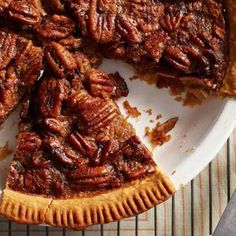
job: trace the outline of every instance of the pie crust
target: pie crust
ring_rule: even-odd
[[[161,172],[158,168],[155,174],[142,180],[137,180],[130,184],[117,189],[101,192],[91,196],[82,197],[78,197],[62,200],[53,200],[52,198],[48,198],[20,193],[9,189],[5,189],[3,195],[1,205],[0,214],[18,223],[27,224],[48,224],[57,227],[65,227],[73,229],[83,229],[90,225],[106,223],[115,221],[138,214],[147,210],[167,200],[175,191],[175,190],[169,179],[161,173]]]

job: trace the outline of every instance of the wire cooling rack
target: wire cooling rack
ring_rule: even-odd
[[[168,204],[171,205],[169,225],[170,230],[167,232],[160,232],[157,223],[160,212],[159,213],[158,206],[150,210],[152,217],[148,220],[152,227],[148,234],[139,230],[141,227],[143,222],[140,215],[133,218],[134,220],[129,222],[132,226],[132,231],[128,232],[123,231],[122,226],[123,221],[113,223],[116,229],[107,231],[103,229],[107,226],[103,225],[96,226],[96,230],[92,231],[71,231],[63,229],[53,228],[40,226],[18,225],[9,221],[4,218],[0,218],[0,236],[24,236],[22,235],[31,236],[98,236],[140,236],[163,236],[161,235],[170,236],[176,236],[183,235],[190,236],[201,235],[203,236],[208,235],[212,235],[215,227],[219,220],[220,216],[215,220],[214,212],[216,211],[218,207],[215,203],[215,193],[213,189],[215,185],[214,180],[215,176],[214,169],[215,162],[220,160],[215,159],[204,171],[207,171],[207,178],[202,181],[208,181],[207,185],[209,189],[207,189],[207,194],[204,194],[204,198],[203,201],[208,201],[207,206],[209,206],[208,212],[207,233],[200,233],[196,227],[196,221],[198,217],[196,214],[196,207],[197,203],[195,198],[196,194],[196,185],[197,177],[187,186],[184,188],[189,188],[189,196],[190,206],[188,210],[190,218],[188,220],[189,224],[188,226],[188,231],[185,231],[185,234],[179,234],[177,229],[181,223],[181,219],[176,219],[177,210],[176,209],[179,203],[177,197],[178,193],[169,200]],[[221,165],[222,170],[226,170],[222,175],[225,179],[224,189],[223,189],[225,200],[225,204],[222,208],[222,213],[226,205],[229,200],[235,186],[234,182],[236,182],[236,160],[235,143],[230,142],[230,138],[225,145],[223,150],[225,161],[223,166]],[[232,168],[235,168],[235,172],[232,176]],[[214,225],[212,224],[214,219]]]

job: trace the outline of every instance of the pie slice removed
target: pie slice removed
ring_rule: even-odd
[[[136,135],[134,130],[121,114],[116,104],[109,97],[115,91],[122,91],[115,88],[108,90],[110,85],[116,86],[115,79],[94,69],[87,72],[83,82],[75,76],[69,79],[58,78],[50,76],[44,77],[23,104],[15,157],[11,165],[1,204],[0,214],[18,223],[37,224],[45,223],[57,227],[66,227],[76,229],[82,229],[92,224],[105,223],[114,221],[140,213],[164,201],[172,195],[175,190],[169,179],[161,172],[152,159],[151,154]],[[83,84],[89,84],[91,94],[86,91]],[[95,86],[96,82],[103,86]]]

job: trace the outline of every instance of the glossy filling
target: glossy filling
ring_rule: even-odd
[[[27,89],[31,88],[35,81],[39,79],[42,71],[42,59],[43,53],[47,57],[53,56],[54,52],[46,50],[48,43],[55,41],[59,42],[67,48],[75,50],[82,47],[86,54],[104,56],[110,58],[122,59],[132,64],[139,70],[147,72],[149,70],[154,71],[161,78],[158,82],[159,87],[168,86],[176,84],[205,88],[211,90],[216,90],[220,88],[227,66],[227,36],[224,16],[225,12],[223,0],[190,0],[186,1],[136,0],[40,0],[0,0],[0,79],[1,83],[0,90],[0,124],[4,121],[20,100]],[[63,77],[65,72],[58,68],[57,76]],[[70,69],[76,64],[67,64]],[[52,65],[52,61],[47,62]]]
[[[190,86],[199,86],[210,89],[216,89],[221,86],[227,64],[226,34],[225,30],[224,7],[222,0],[179,0],[175,1],[167,0],[163,1],[153,0],[117,0],[73,0],[68,2],[68,7],[71,11],[83,36],[98,43],[104,55],[111,58],[118,58],[129,62],[137,66],[142,70],[152,69],[158,73],[161,78],[168,79],[170,83],[177,80],[184,84]]]
[[[48,50],[54,52],[54,61],[60,57],[64,63],[60,64],[60,69],[64,72],[67,79],[45,75],[38,83],[28,98],[23,104],[21,115],[20,132],[18,136],[15,157],[10,169],[7,185],[10,189],[28,193],[57,197],[63,197],[119,187],[134,180],[142,178],[155,172],[155,165],[149,152],[136,136],[135,132],[120,113],[117,106],[110,98],[117,98],[128,93],[126,85],[122,78],[117,74],[106,74],[88,66],[90,62],[77,53],[71,53],[58,43],[53,43]],[[68,63],[73,64],[73,60],[81,61],[83,58],[83,63],[79,65],[84,70],[80,70],[77,64],[66,69]],[[51,67],[56,75],[59,67]],[[60,53],[56,53],[59,46]]]

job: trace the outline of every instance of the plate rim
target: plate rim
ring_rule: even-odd
[[[236,125],[236,101],[232,98],[226,98],[221,111],[218,117],[214,123],[210,128],[206,136],[200,144],[188,158],[179,163],[174,172],[174,173],[168,175],[174,185],[177,190],[188,183],[196,177],[216,156],[227,140],[230,136]],[[198,158],[202,156],[205,158]],[[197,163],[197,165],[194,164]]]

